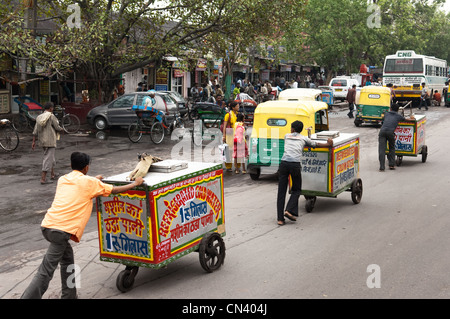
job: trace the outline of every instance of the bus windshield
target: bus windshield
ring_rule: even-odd
[[[423,73],[423,59],[419,58],[412,58],[410,59],[387,59],[385,63],[384,73]]]

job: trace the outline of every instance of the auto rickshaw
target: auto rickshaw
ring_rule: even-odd
[[[305,101],[279,101],[269,101],[259,104],[255,111],[253,127],[250,139],[249,148],[249,153],[248,170],[252,179],[257,180],[261,173],[272,174],[277,172],[279,164],[284,152],[284,139],[285,135],[291,132],[291,123],[297,120],[303,121],[304,129],[301,134],[306,135],[322,131],[328,130],[328,105],[323,102],[311,100]]]
[[[369,123],[379,125],[381,125],[384,117],[384,113],[389,111],[391,103],[391,92],[390,88],[386,87],[376,86],[367,86],[362,88],[359,94],[359,100],[357,96],[356,103],[356,114],[354,122],[355,126],[359,127],[362,123]]]
[[[278,100],[291,101],[319,101],[320,99],[320,95],[322,94],[322,90],[307,88],[292,88],[281,91],[279,95]]]

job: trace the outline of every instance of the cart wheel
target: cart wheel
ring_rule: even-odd
[[[317,197],[315,196],[305,196],[306,201],[305,208],[308,213],[312,212],[312,211],[314,208]]]
[[[422,162],[425,163],[427,159],[428,151],[427,145],[423,145],[421,155],[422,153]]]
[[[360,203],[362,197],[363,191],[362,179],[357,179],[353,181],[351,189],[351,193],[352,201],[356,204]]]
[[[396,160],[396,164],[397,166],[401,166],[402,164],[402,160],[403,156],[397,156]]]
[[[118,276],[116,282],[116,286],[120,291],[124,293],[129,291],[133,288],[134,280],[139,268],[135,266],[131,267],[132,266],[127,266],[125,270],[121,271]]]
[[[165,133],[164,128],[164,127],[161,122],[157,121],[152,125],[150,133],[150,137],[153,143],[158,144],[159,144],[163,141]]]
[[[223,240],[220,234],[214,232],[210,232],[204,235],[200,243],[199,250],[199,257],[200,263],[202,267],[205,271],[210,273],[218,269],[224,263],[225,255],[225,245]]]

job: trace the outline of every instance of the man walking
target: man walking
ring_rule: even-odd
[[[39,145],[43,147],[44,155],[42,166],[41,181],[40,179],[41,184],[46,184],[51,183],[56,177],[54,169],[56,163],[55,156],[55,151],[58,138],[59,140],[59,135],[57,132],[63,131],[59,124],[58,120],[53,113],[54,106],[52,102],[48,102],[44,104],[44,112],[37,117],[35,126],[32,135],[33,135],[32,148],[34,151],[36,144],[36,136],[38,139]],[[49,171],[51,175],[50,177],[51,181],[47,181],[47,174]]]
[[[91,161],[89,155],[75,151],[71,156],[71,172],[59,178],[54,199],[51,207],[47,212],[41,224],[41,230],[45,239],[51,243],[36,274],[23,294],[21,299],[40,299],[47,289],[57,267],[60,263],[62,294],[62,299],[72,299],[77,298],[76,289],[69,279],[73,277],[69,266],[74,266],[74,257],[72,248],[69,242],[70,239],[76,242],[80,241],[87,223],[92,213],[93,201],[95,197],[125,192],[143,183],[143,178],[138,176],[133,183],[121,186],[115,186],[101,182],[102,176],[91,177],[87,175]]]
[[[356,100],[356,85],[353,85],[351,89],[348,90],[348,93],[346,99],[348,103],[349,107],[349,113],[347,114],[349,118],[353,118],[354,116],[353,117],[354,104]]]
[[[406,119],[401,115],[397,113],[399,106],[398,104],[393,104],[391,107],[391,111],[385,113],[383,123],[379,133],[379,158],[380,166],[379,171],[381,172],[385,170],[385,160],[386,146],[389,142],[389,151],[388,156],[389,167],[391,170],[395,169],[395,131],[400,121],[405,121]],[[412,116],[407,119],[414,120],[414,116]]]
[[[417,109],[421,110],[421,108],[424,104],[426,110],[428,110],[428,106],[427,101],[428,94],[425,85],[426,87],[426,83],[422,83],[422,88],[420,101],[419,108]]]

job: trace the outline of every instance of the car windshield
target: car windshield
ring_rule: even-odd
[[[118,98],[110,104],[109,108],[116,108],[131,107],[133,103],[134,99],[134,95],[130,94],[132,95],[124,95]]]
[[[336,79],[332,81],[331,86],[347,86],[347,80],[343,79],[340,79],[336,80]]]
[[[172,96],[173,97],[177,100],[182,101],[184,99],[182,95],[178,92],[174,91],[171,91],[170,93]]]

